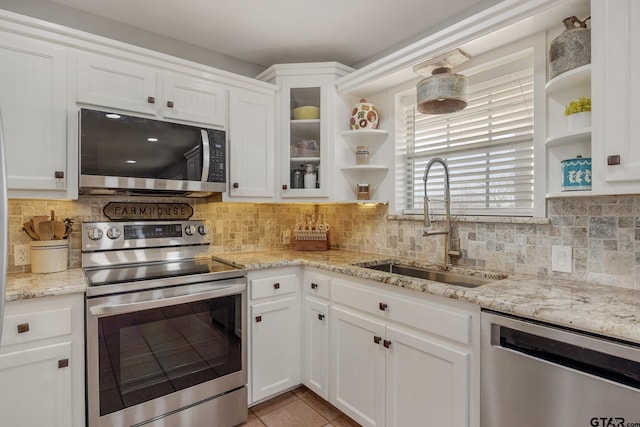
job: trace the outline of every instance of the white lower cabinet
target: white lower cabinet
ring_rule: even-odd
[[[375,289],[372,283],[338,279],[331,283],[331,403],[364,426],[381,426],[396,427],[420,425],[433,425],[449,427],[479,426],[479,369],[477,353],[479,346],[477,328],[479,311],[477,307],[454,307],[449,302],[441,304],[437,301],[424,301],[418,293],[414,299]]]
[[[281,269],[261,270],[249,273],[250,301],[249,317],[250,333],[250,358],[249,366],[250,390],[249,403],[256,403],[293,387],[301,383],[301,328],[299,268]]]
[[[388,326],[384,334],[389,347],[385,352],[385,416],[385,426],[414,426],[423,425],[446,426],[470,426],[469,401],[471,354],[469,350],[461,349],[436,341],[430,336],[400,327]]]
[[[84,390],[84,311],[82,295],[73,295],[7,302],[0,353],[0,410],[3,425],[18,427],[46,426],[53,427],[77,427],[84,426],[85,395]]]
[[[363,426],[378,427],[397,427],[430,425],[448,427],[479,427],[479,306],[408,290],[396,288],[373,281],[307,267],[303,279],[298,280],[302,271],[290,268],[250,272],[251,358],[251,403],[255,403],[292,388],[301,382],[319,396],[325,399]]]
[[[329,400],[329,333],[330,315],[329,294],[330,278],[310,269],[305,269],[303,284],[303,352],[302,356],[303,384],[315,393],[326,400]]]
[[[331,385],[331,403],[364,426],[384,426],[385,356],[382,340],[385,332],[385,326],[383,321],[379,321],[350,310],[332,306],[331,311],[332,370]]]

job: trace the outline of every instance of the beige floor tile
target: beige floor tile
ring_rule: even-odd
[[[238,426],[239,427],[265,427],[264,423],[258,418],[254,417],[254,418],[249,420],[245,423]]]
[[[350,418],[343,414],[339,417],[331,421],[330,427],[360,427],[362,426]]]
[[[302,400],[299,399],[259,417],[267,427],[321,427],[326,425],[327,421]]]
[[[337,418],[343,414],[340,411],[332,405],[308,389],[305,389],[298,392],[297,396],[310,406],[313,409],[329,421],[331,421],[336,418]]]
[[[251,410],[257,417],[261,417],[266,414],[272,411],[299,399],[296,395],[291,392],[288,392],[273,398],[265,402],[259,404],[252,407]]]

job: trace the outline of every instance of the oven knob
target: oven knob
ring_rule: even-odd
[[[192,225],[189,225],[185,227],[185,233],[189,236],[190,236],[194,235],[196,231],[196,227]]]
[[[101,239],[103,234],[101,229],[95,227],[93,228],[89,228],[88,231],[88,237],[92,240],[97,240]]]
[[[112,227],[107,230],[107,235],[110,239],[114,240],[119,238],[121,234],[121,232],[119,228],[115,227]]]
[[[200,235],[206,235],[208,232],[208,227],[205,226],[205,225],[201,225],[198,227],[198,231]]]

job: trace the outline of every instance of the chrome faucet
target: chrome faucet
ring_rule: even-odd
[[[423,237],[434,235],[440,235],[447,234],[444,250],[446,265],[451,265],[451,256],[460,257],[460,251],[451,251],[452,243],[452,233],[450,207],[451,198],[450,195],[450,178],[448,166],[445,160],[438,158],[433,158],[427,163],[423,179],[424,185],[424,225],[427,229],[431,226],[431,222],[429,210],[429,200],[445,202],[446,216],[446,229],[441,231],[433,231],[425,230],[423,233]],[[427,183],[429,172],[434,163],[438,163],[442,165],[444,169],[444,191],[445,189],[444,199],[429,199],[427,195]]]

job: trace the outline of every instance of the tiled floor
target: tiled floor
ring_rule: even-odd
[[[303,386],[259,404],[249,409],[248,421],[241,426],[248,427],[359,427],[360,425],[342,413],[330,404]]]

